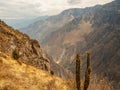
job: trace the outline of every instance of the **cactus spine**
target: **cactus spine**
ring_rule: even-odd
[[[85,78],[84,85],[84,90],[87,90],[90,82],[90,75],[91,71],[90,62],[90,53],[87,53],[87,66],[85,74]]]
[[[81,73],[81,58],[79,54],[77,54],[76,59],[76,82],[77,90],[81,90],[81,75],[80,77]]]

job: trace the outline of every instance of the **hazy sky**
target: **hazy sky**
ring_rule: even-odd
[[[114,0],[0,0],[0,18],[3,19],[22,18],[29,17],[39,16],[46,15],[52,15],[57,14],[66,9],[71,8],[82,8],[96,5],[97,4],[104,4],[112,1]]]

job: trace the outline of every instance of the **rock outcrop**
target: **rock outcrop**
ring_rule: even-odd
[[[19,62],[23,62],[30,65],[34,66],[38,68],[40,68],[44,70],[50,71],[50,61],[46,55],[41,48],[38,42],[38,41],[31,39],[25,34],[20,33],[18,30],[15,30],[11,27],[10,27],[4,23],[4,22],[0,20],[0,51],[5,53],[12,57],[15,56],[12,54],[16,54],[18,56],[18,60]],[[16,53],[13,53],[14,52]]]
[[[38,41],[36,40],[30,39],[27,35],[22,33],[17,30],[15,30],[11,27],[6,24],[2,21],[0,19],[0,52],[2,52],[8,55],[9,56],[13,57],[15,59],[20,63],[22,62],[26,64],[31,65],[38,68],[45,70],[49,72],[54,72],[54,74],[62,78],[66,79],[73,78],[73,74],[66,70],[56,63],[54,61],[50,56],[45,53],[45,51],[43,51]]]

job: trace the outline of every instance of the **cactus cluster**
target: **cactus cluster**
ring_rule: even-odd
[[[76,84],[77,90],[81,90],[81,58],[79,54],[77,54],[76,59]],[[87,53],[87,65],[85,73],[85,78],[84,85],[83,89],[86,90],[87,90],[90,82],[90,75],[91,71],[90,60],[90,53]]]

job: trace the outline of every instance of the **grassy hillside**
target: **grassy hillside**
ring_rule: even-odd
[[[17,30],[16,30],[9,26],[3,21],[0,20],[0,51],[9,55],[10,56],[14,56],[13,53],[16,55],[16,53],[18,57],[17,59],[22,62],[26,64],[28,64],[36,67],[50,72],[51,71],[55,72],[53,73],[60,77],[67,79],[72,77],[71,73],[67,71],[54,62],[52,58],[50,58],[50,56],[45,53],[41,47],[41,46],[38,41],[31,39],[30,39],[28,35],[22,33]]]
[[[73,90],[68,84],[68,83],[61,79],[55,76],[51,75],[47,72],[33,67],[16,61],[2,53],[0,53],[1,57],[0,58],[0,90]]]
[[[0,90],[76,90],[75,83],[75,81],[71,80],[64,80],[55,76],[56,75],[52,75],[47,72],[29,65],[27,65],[11,58],[12,57],[9,57],[5,54],[1,52],[0,53]],[[97,76],[93,76],[91,79],[91,82],[88,90],[114,90],[109,82],[102,78],[100,79],[99,80]],[[82,82],[82,87],[83,85],[83,80]]]

